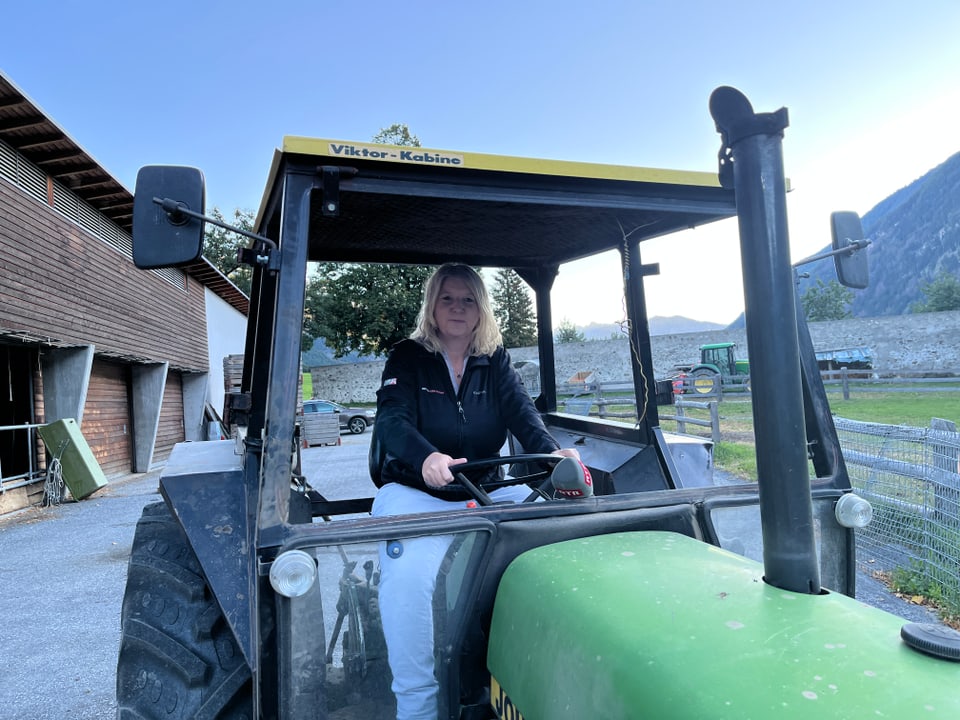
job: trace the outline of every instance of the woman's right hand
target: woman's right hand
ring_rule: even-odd
[[[429,487],[438,488],[445,486],[453,481],[453,476],[449,468],[451,466],[467,462],[466,458],[455,459],[448,455],[438,452],[434,452],[427,456],[422,465],[421,471],[424,481]]]

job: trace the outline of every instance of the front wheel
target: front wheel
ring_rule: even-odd
[[[145,506],[135,532],[121,612],[121,637],[117,668],[116,692],[119,718],[164,718],[175,720],[200,717],[239,720],[253,718],[253,691],[250,670],[232,633],[201,572],[199,563],[184,534],[164,503]]]
[[[352,434],[361,434],[367,429],[367,423],[362,417],[355,417],[350,420],[348,424],[348,428]]]

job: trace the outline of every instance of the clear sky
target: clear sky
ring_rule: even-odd
[[[208,207],[257,209],[273,151],[285,134],[365,141],[390,123],[405,122],[427,147],[544,158],[715,171],[719,141],[706,103],[718,85],[735,85],[748,96],[759,113],[787,107],[791,116],[784,143],[785,167],[794,189],[787,203],[794,260],[829,245],[829,212],[840,209],[865,213],[885,197],[960,151],[960,4],[954,0],[809,1],[802,3],[617,0],[487,0],[483,2],[344,0],[169,0],[161,4],[122,0],[10,2],[3,12],[0,68],[79,144],[131,191],[141,164],[194,164],[206,173]],[[662,274],[646,284],[650,315],[679,315],[727,324],[743,309],[736,225],[730,221],[641,245],[643,262],[659,262]],[[615,257],[563,268],[554,289],[555,320],[615,322],[622,314]]]

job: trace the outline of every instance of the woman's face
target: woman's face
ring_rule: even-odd
[[[439,334],[442,340],[471,339],[479,323],[480,313],[477,301],[469,287],[462,279],[455,277],[448,277],[443,280],[434,310],[434,319],[439,329]]]

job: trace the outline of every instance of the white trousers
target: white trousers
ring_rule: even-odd
[[[439,686],[435,670],[433,611],[433,598],[440,566],[453,538],[450,534],[398,540],[381,544],[379,553],[380,567],[379,603],[389,662],[393,677],[392,688],[397,701],[397,720],[437,720]],[[372,515],[379,516],[463,510],[467,501],[446,501],[405,485],[390,483],[379,489],[373,504]],[[531,492],[525,484],[497,489],[489,494],[496,501],[522,502]]]

